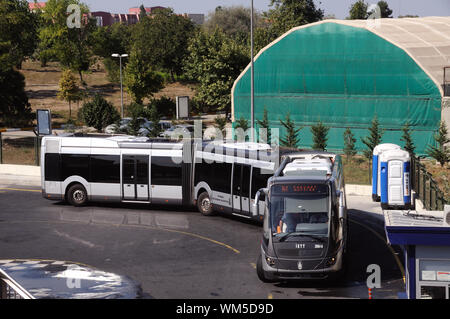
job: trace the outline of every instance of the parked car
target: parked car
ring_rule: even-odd
[[[115,124],[108,125],[105,129],[105,133],[110,134],[124,133],[127,134],[129,130],[129,126],[131,122],[132,118],[127,117],[129,118],[124,118],[120,120],[119,125]],[[140,129],[138,131],[138,135],[141,136],[145,136],[148,131],[148,128],[151,127],[151,122],[144,118],[138,118],[139,125]]]
[[[147,121],[139,131],[139,135],[142,136],[148,136],[153,127],[153,123],[151,121]],[[160,124],[159,122],[162,131],[165,131],[172,128],[172,125],[170,121],[160,121]]]
[[[161,137],[170,138],[184,137],[188,136],[193,137],[194,133],[194,125],[181,124],[180,125],[176,125],[166,130],[160,134]]]
[[[126,129],[127,126],[131,120],[131,118],[124,118],[120,120],[119,125],[115,124],[116,123],[108,125],[104,130],[106,134],[115,134],[121,132]]]

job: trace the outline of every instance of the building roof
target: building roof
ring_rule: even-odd
[[[41,9],[45,7],[46,6],[46,2],[29,2],[29,9],[32,10],[37,9]]]
[[[325,23],[334,23],[368,30],[405,51],[424,71],[435,83],[438,87],[442,96],[444,95],[443,86],[443,68],[450,65],[450,17],[426,17],[422,18],[401,18],[397,19],[389,18],[373,20],[342,20],[330,19],[294,28],[290,30],[261,50],[255,58],[256,59],[266,50],[289,34],[297,30]],[[249,66],[242,72],[241,76],[246,72]],[[239,76],[235,83],[239,80]]]
[[[379,21],[355,20],[333,21],[339,23],[366,29],[381,37],[399,47],[409,54],[424,71],[429,75],[439,88],[443,96],[443,68],[450,65],[450,17],[425,17],[422,18],[379,19]]]

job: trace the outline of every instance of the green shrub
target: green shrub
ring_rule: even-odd
[[[176,102],[172,99],[168,97],[164,96],[163,96],[159,99],[152,99],[150,102],[148,106],[148,110],[151,110],[154,105],[160,117],[166,117],[171,118],[175,117],[176,113]]]
[[[79,119],[87,125],[93,127],[99,131],[100,131],[108,125],[116,122],[120,120],[120,114],[112,104],[107,101],[101,96],[97,94],[92,100],[88,102],[83,104],[79,112]]]

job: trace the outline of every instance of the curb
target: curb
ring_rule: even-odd
[[[0,167],[0,175],[22,176],[40,177],[41,175],[41,166],[23,165],[1,164]]]

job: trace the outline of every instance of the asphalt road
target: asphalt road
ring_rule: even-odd
[[[319,282],[303,282],[266,284],[259,281],[255,270],[262,230],[261,225],[237,218],[224,216],[204,217],[194,210],[180,207],[105,204],[95,203],[83,208],[75,208],[64,203],[45,200],[38,189],[24,186],[0,186],[0,259],[40,259],[78,262],[131,279],[140,289],[139,295],[144,298],[349,298],[367,298],[366,269],[369,264],[380,264],[382,275],[382,288],[373,290],[373,298],[397,298],[398,293],[405,290],[398,260],[386,243],[382,221],[356,207],[350,207],[348,270],[344,279],[341,283]]]

